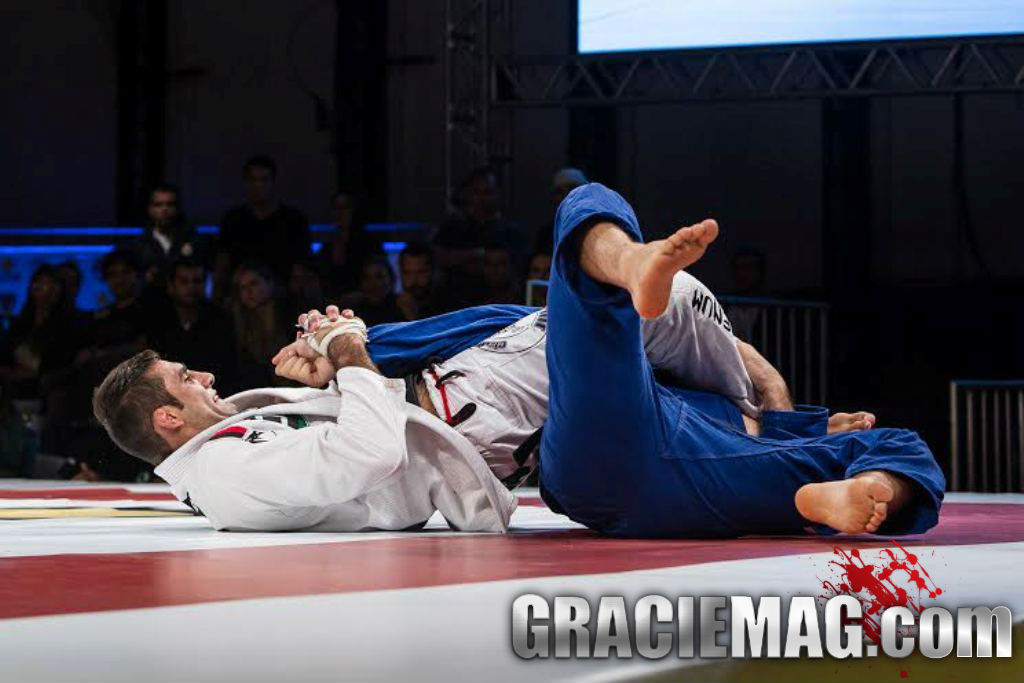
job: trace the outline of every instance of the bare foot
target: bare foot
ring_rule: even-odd
[[[666,310],[669,301],[673,277],[678,271],[691,265],[700,259],[708,246],[717,238],[719,230],[716,221],[708,219],[694,225],[682,228],[666,239],[653,241],[642,246],[633,256],[629,268],[629,289],[635,309],[641,317],[649,319],[657,318]]]
[[[854,413],[835,413],[829,418],[828,423],[827,433],[832,434],[863,430],[868,430],[874,427],[877,418],[872,413],[861,411]]]
[[[795,501],[798,512],[809,521],[824,524],[840,532],[851,533],[875,533],[888,515],[888,503],[893,499],[894,491],[884,480],[871,476],[860,476],[845,480],[804,485],[796,492]]]

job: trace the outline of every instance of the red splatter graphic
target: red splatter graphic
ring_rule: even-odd
[[[903,670],[901,670],[900,673],[901,678],[907,678],[909,674],[908,673],[907,671]]]
[[[849,595],[861,601],[863,612],[862,625],[866,636],[876,644],[880,644],[880,620],[885,609],[897,606],[907,607],[917,616],[922,612],[922,598],[934,598],[942,594],[942,589],[937,587],[926,570],[919,564],[918,558],[893,539],[893,543],[903,554],[899,558],[896,551],[886,547],[874,563],[865,562],[858,549],[852,549],[848,552],[836,546],[832,551],[839,557],[829,562],[836,577],[832,580],[822,580],[826,594],[819,596],[826,599],[840,595]],[[910,593],[916,589],[916,600]],[[901,672],[901,676],[905,677],[907,672]]]

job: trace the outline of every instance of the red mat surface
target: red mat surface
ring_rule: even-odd
[[[425,533],[408,538],[268,547],[116,554],[77,554],[0,558],[0,618],[7,618],[179,605],[226,600],[423,587],[500,580],[652,569],[720,561],[827,552],[836,540],[823,537],[752,538],[719,541],[699,540],[621,540],[601,537],[587,531],[516,532],[507,536],[433,536]],[[1024,505],[952,503],[944,507],[940,524],[926,535],[899,539],[904,546],[981,544],[1024,541]],[[842,547],[872,548],[890,544],[886,538],[842,537]]]

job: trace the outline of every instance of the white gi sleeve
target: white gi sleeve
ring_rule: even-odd
[[[760,410],[754,388],[737,348],[731,325],[722,307],[708,288],[687,272],[681,271],[674,276],[670,301],[666,310],[659,318],[642,321],[642,332],[647,356],[654,367],[668,372],[686,386],[720,394],[732,400],[746,415],[759,418]]]
[[[202,455],[200,476],[205,488],[204,504],[228,513],[232,518],[252,518],[245,511],[284,514],[347,502],[371,492],[408,464],[405,438],[405,416],[401,399],[387,392],[383,376],[362,368],[344,368],[336,374],[341,391],[341,406],[335,422],[322,422],[302,429],[278,431],[263,443],[249,443],[244,440],[226,439],[210,443],[211,451]]]

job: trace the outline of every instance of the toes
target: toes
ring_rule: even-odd
[[[717,223],[714,219],[706,219],[701,223],[702,229],[702,245],[706,246],[712,242],[717,238],[719,231],[719,227]]]

